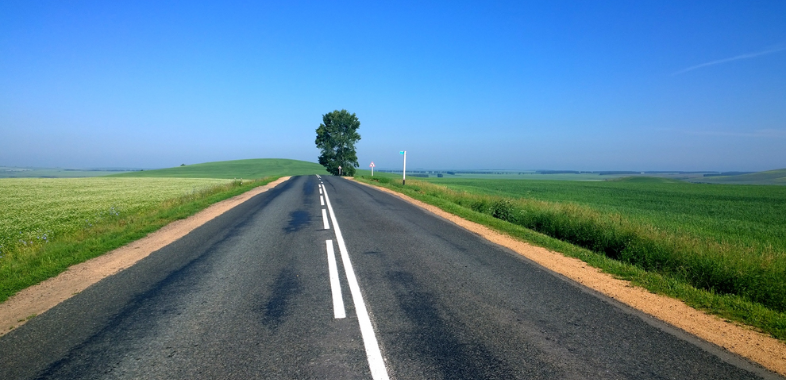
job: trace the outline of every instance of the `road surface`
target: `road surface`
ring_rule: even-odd
[[[217,378],[346,379],[735,379],[779,378],[766,370],[577,285],[509,251],[388,194],[336,177],[299,176],[234,208],[127,269],[100,282],[0,338],[0,379],[213,379]]]

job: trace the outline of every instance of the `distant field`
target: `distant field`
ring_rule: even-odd
[[[499,172],[497,173],[457,173],[455,174],[441,173],[445,179],[487,179],[491,180],[498,179],[515,179],[538,180],[557,180],[580,181],[603,181],[609,179],[623,177],[620,175],[601,175],[594,173],[568,174],[541,174],[533,172]],[[375,171],[375,176],[380,175],[400,178],[403,174],[399,173],[380,172]],[[419,178],[417,173],[408,172],[406,177],[415,179]],[[370,176],[370,171],[364,170],[358,170],[359,175]],[[431,173],[427,178],[438,178],[437,174]]]
[[[531,171],[470,172],[455,171],[453,175],[447,172],[435,173],[421,173],[413,171],[408,171],[407,177],[412,179],[421,178],[426,175],[430,178],[459,179],[484,179],[488,180],[505,179],[540,180],[548,181],[552,180],[565,181],[606,181],[632,177],[637,178],[652,178],[652,177],[685,181],[690,182],[725,183],[768,184],[786,184],[786,178],[773,181],[768,177],[762,176],[748,176],[746,182],[740,182],[741,176],[727,176],[705,177],[703,173],[679,173],[661,172],[655,173],[649,172],[634,174],[630,173],[620,174],[610,174],[597,172],[593,173],[564,173],[558,172],[547,174]],[[375,175],[381,175],[401,178],[401,172],[395,173],[375,171]],[[359,176],[370,176],[370,170],[358,170]],[[443,177],[438,177],[439,173]]]
[[[718,176],[698,178],[690,180],[696,182],[718,184],[759,184],[782,185],[786,185],[786,169],[775,170],[731,176]]]
[[[164,169],[129,172],[113,175],[113,177],[159,177],[192,178],[252,179],[270,176],[278,177],[283,176],[310,175],[314,174],[327,175],[324,167],[316,163],[286,159],[248,159],[246,160],[224,161],[196,164]]]
[[[607,213],[618,213],[641,222],[654,225],[663,230],[676,233],[689,233],[723,243],[733,243],[748,246],[771,246],[786,254],[786,187],[773,186],[717,185],[692,184],[674,180],[647,178],[632,178],[615,181],[593,182],[476,180],[429,178],[428,181],[471,193],[533,199],[552,202],[574,202]]]
[[[153,207],[166,200],[202,190],[207,187],[229,182],[221,179],[182,179],[140,178],[105,178],[47,179],[0,179],[0,251],[8,251],[20,244],[31,244],[54,239],[62,234],[85,228],[103,218],[134,213],[142,209]]]
[[[5,167],[0,167],[0,178],[72,178],[89,177],[104,176],[118,173],[118,171],[98,170],[81,170],[54,168],[27,168]]]

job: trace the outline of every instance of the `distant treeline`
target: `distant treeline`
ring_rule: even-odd
[[[425,174],[447,174],[451,175],[466,174],[494,174],[513,175],[530,174],[533,172],[523,172],[501,171],[444,171],[438,170],[426,171],[408,170],[406,174],[410,175],[410,173]],[[380,172],[395,173],[402,173],[402,170],[380,170],[378,169],[374,171]]]
[[[457,170],[430,170],[426,171],[422,170],[408,170],[406,175],[416,177],[427,177],[430,175],[439,175],[443,174],[454,175],[468,174],[477,175],[517,175],[540,174],[546,175],[555,174],[581,174],[610,175],[635,175],[658,174],[703,174],[704,177],[721,176],[731,176],[735,175],[748,174],[753,172],[719,172],[697,171],[589,171],[567,170],[541,170],[520,172],[514,171],[487,171],[477,170],[473,171]],[[396,173],[402,173],[402,170],[379,170],[378,168],[377,172]]]
[[[584,171],[564,170],[539,170],[535,172],[538,174],[583,174],[587,173],[592,174],[593,172]]]
[[[728,172],[712,173],[704,174],[704,177],[723,176],[733,176],[747,174],[754,173],[752,172],[738,172],[734,171],[736,172]]]

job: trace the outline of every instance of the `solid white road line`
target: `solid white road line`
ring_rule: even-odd
[[[330,229],[328,221],[327,214],[325,209],[322,209],[322,213],[323,223],[324,229]]]
[[[346,246],[328,196],[325,190],[325,198],[335,233],[348,283],[352,296],[366,352],[373,380],[387,380],[389,378],[374,330],[353,269]]]
[[[328,258],[330,285],[331,283],[331,289],[334,311],[334,318],[339,319],[345,318],[346,314],[340,287],[340,284],[335,255],[332,240],[326,240],[327,254]]]
[[[324,197],[322,196],[320,196],[320,200],[321,206],[324,206]]]

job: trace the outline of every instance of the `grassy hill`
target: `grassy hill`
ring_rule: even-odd
[[[129,172],[115,175],[121,177],[163,177],[186,178],[213,178],[232,179],[237,178],[252,179],[270,176],[286,176],[319,174],[328,175],[323,166],[316,163],[287,159],[247,159],[242,160],[210,162],[163,169]]]
[[[696,180],[705,183],[730,184],[759,184],[782,185],[786,185],[786,169],[779,169],[777,170],[773,170],[739,175],[729,176],[705,177]]]

